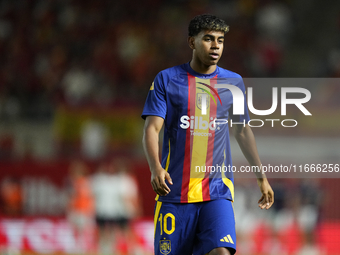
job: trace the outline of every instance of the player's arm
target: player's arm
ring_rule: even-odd
[[[168,172],[163,169],[160,163],[159,158],[159,133],[162,128],[164,122],[163,118],[156,116],[147,116],[145,121],[143,139],[142,141],[145,154],[150,168],[151,174],[151,184],[153,189],[157,194],[162,196],[166,195],[171,191],[165,182],[165,178],[171,185],[172,183],[171,178]]]
[[[234,125],[233,127],[234,135],[244,155],[251,166],[257,166],[261,170],[261,162],[258,153],[254,135],[249,125],[244,126],[242,125]],[[261,198],[258,202],[261,209],[269,209],[274,202],[274,193],[264,173],[256,172],[257,182],[262,194]]]

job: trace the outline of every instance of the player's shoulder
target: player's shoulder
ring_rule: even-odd
[[[218,78],[227,79],[229,84],[232,84],[242,89],[243,91],[245,87],[243,79],[241,75],[235,72],[219,67],[219,73]]]
[[[222,78],[238,78],[242,79],[242,76],[239,74],[230,70],[228,70],[218,66],[219,70],[219,77]]]
[[[186,73],[185,64],[180,64],[182,65],[178,65],[174,66],[164,69],[161,71],[156,75],[156,79],[159,78],[160,78],[164,80],[170,80],[172,78],[181,74],[185,74]]]

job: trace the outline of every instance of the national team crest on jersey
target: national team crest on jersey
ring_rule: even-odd
[[[202,100],[203,102],[202,98],[204,97],[206,98],[205,103],[206,101],[206,105],[205,109],[209,109],[210,103],[209,97],[208,97],[209,95],[205,93],[197,93],[196,96],[196,105],[198,108],[198,109],[202,110]]]
[[[160,240],[160,252],[165,255],[169,254],[171,251],[171,241],[169,240]]]

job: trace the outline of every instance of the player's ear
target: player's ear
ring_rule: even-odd
[[[194,37],[190,36],[189,38],[188,36],[188,42],[189,46],[191,49],[195,49],[195,41]]]

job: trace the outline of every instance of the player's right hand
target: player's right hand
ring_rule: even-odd
[[[259,201],[258,202],[258,206],[262,209],[267,209],[267,210],[273,205],[274,201],[274,193],[267,179],[268,178],[262,178],[257,180],[258,185],[262,194],[262,195]]]
[[[170,189],[166,183],[165,180],[167,180],[169,184],[173,184],[172,180],[169,173],[162,168],[159,168],[152,171],[151,180],[151,184],[153,189],[158,195],[163,196],[167,195],[171,190]]]

